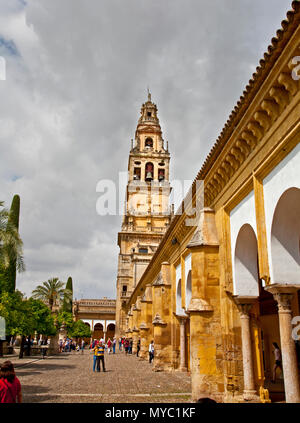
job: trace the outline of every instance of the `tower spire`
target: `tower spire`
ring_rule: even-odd
[[[148,100],[149,101],[151,102],[151,94],[149,88],[149,86],[147,86]]]

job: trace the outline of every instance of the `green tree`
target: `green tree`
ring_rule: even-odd
[[[70,276],[67,281],[66,286],[64,293],[63,305],[62,310],[68,312],[72,313],[72,308],[73,292],[73,288],[72,279]]]
[[[32,336],[36,330],[38,334],[49,335],[55,335],[57,330],[54,323],[54,319],[49,309],[42,301],[31,298],[27,300],[20,291],[16,290],[14,293],[4,292],[0,295],[0,316],[5,317],[6,327],[6,335],[22,335],[22,340],[20,350],[20,358],[23,358],[24,344],[25,338]]]
[[[60,328],[64,323],[66,326],[68,332],[72,327],[74,322],[73,323],[73,318],[72,313],[64,311],[61,311],[57,316],[57,323]]]
[[[36,289],[32,291],[32,298],[41,300],[48,305],[51,311],[53,310],[53,306],[58,303],[60,304],[63,298],[64,294],[64,283],[57,278],[52,278],[47,281],[42,283],[42,285],[38,285]]]
[[[22,358],[23,357],[23,353],[25,338],[34,332],[35,323],[33,314],[28,305],[28,301],[24,299],[23,294],[19,291],[12,293],[6,291],[1,294],[0,299],[0,315],[5,318],[6,326],[6,335],[22,335],[22,340],[20,349],[20,353],[19,357]]]
[[[91,335],[91,331],[89,327],[81,320],[77,320],[79,321],[74,322],[68,333],[68,335],[69,335],[74,338],[83,338],[90,337]]]
[[[18,226],[20,202],[19,196],[14,196],[10,213],[5,209],[3,201],[0,201],[0,276],[0,292],[5,291],[13,292],[15,288],[16,271],[20,272],[25,270],[22,248],[23,244],[18,232]]]

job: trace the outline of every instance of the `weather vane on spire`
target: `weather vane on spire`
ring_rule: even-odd
[[[149,90],[149,87],[147,86],[148,97],[148,101],[151,101],[151,94]]]

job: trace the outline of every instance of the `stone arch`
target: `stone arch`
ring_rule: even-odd
[[[103,328],[103,324],[101,323],[97,323],[94,325],[93,338],[94,338],[98,339],[103,338],[104,333]]]
[[[186,287],[186,310],[188,309],[192,296],[192,292],[191,275],[191,271],[190,269],[187,276]]]
[[[106,337],[107,339],[110,338],[112,340],[115,334],[115,325],[114,323],[110,323],[107,327]]]
[[[184,311],[182,308],[182,282],[181,278],[180,278],[177,283],[176,298],[176,313],[179,314],[179,315],[184,313]]]
[[[258,296],[259,292],[258,277],[259,279],[258,266],[258,255],[257,240],[255,232],[252,226],[247,223],[242,226],[239,231],[238,234],[235,247],[234,264],[235,275],[234,286],[234,294],[242,296]]]
[[[271,231],[271,256],[273,271],[273,283],[300,283],[300,188],[291,187],[284,192],[279,199],[276,206],[273,217]]]

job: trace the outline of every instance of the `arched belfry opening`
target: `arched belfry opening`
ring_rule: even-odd
[[[145,180],[148,181],[152,181],[154,178],[154,167],[153,163],[149,162],[145,164]]]

